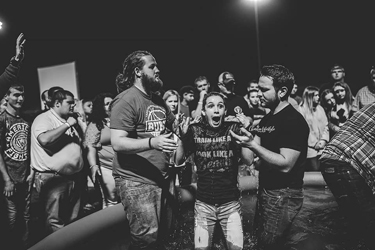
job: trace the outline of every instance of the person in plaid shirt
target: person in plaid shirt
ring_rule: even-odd
[[[360,236],[363,237],[369,249],[375,249],[375,237],[372,236],[375,229],[375,135],[375,102],[357,112],[346,122],[325,147],[320,158],[322,175],[335,198],[340,209],[349,222],[349,228],[352,232],[354,240]]]

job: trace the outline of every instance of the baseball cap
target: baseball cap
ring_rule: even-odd
[[[344,72],[345,72],[345,70],[343,66],[338,64],[334,64],[331,69],[331,73],[333,70],[340,69]]]
[[[235,80],[233,74],[229,72],[224,72],[220,74],[218,79],[219,83],[224,83],[222,84],[227,85],[228,83],[232,83],[235,84]]]
[[[182,87],[179,92],[181,97],[182,97],[184,93],[190,93],[194,94],[194,87],[189,85],[186,85]]]

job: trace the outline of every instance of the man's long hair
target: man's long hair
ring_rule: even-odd
[[[145,51],[135,51],[128,55],[127,57],[124,61],[123,64],[123,68],[122,72],[118,74],[116,78],[116,82],[117,92],[120,93],[125,90],[129,88],[134,84],[135,80],[135,69],[137,68],[141,69],[145,64],[144,60],[141,58],[148,55],[153,55],[149,52]]]

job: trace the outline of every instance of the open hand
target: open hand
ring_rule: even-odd
[[[10,197],[14,195],[15,193],[15,183],[14,185],[13,181],[9,180],[10,181],[5,181],[4,184],[4,189],[3,193],[5,196],[6,197]]]
[[[152,148],[163,151],[163,152],[170,153],[174,152],[177,148],[177,144],[175,140],[173,139],[171,139],[172,132],[169,133],[160,135],[151,139],[151,142]]]
[[[16,57],[15,55],[16,60],[21,61],[24,59],[24,45],[26,41],[22,32],[18,37],[16,41]]]
[[[180,125],[180,136],[182,136],[186,134],[191,121],[191,118],[189,117],[186,118],[185,116],[181,124]]]
[[[244,128],[241,128],[241,131],[242,135],[239,135],[235,133],[232,131],[230,131],[231,136],[235,139],[236,143],[240,145],[245,147],[249,147],[254,140],[254,138],[252,134]]]
[[[237,117],[232,115],[229,115],[225,117],[224,120],[224,121],[231,122],[240,122],[238,118]]]
[[[250,117],[246,116],[242,113],[240,114],[236,114],[236,117],[240,122],[243,126],[243,127],[248,128],[252,123],[252,119]]]

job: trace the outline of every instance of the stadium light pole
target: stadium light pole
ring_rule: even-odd
[[[258,70],[260,73],[261,63],[261,56],[260,49],[259,32],[259,27],[258,10],[258,0],[254,0],[254,6],[255,18],[256,30],[256,34],[257,52],[258,66]]]
[[[260,72],[261,64],[261,56],[260,47],[259,30],[259,26],[258,9],[258,2],[263,0],[245,0],[248,2],[253,2],[254,6],[255,21],[256,35],[256,39],[257,57],[258,69]]]

